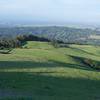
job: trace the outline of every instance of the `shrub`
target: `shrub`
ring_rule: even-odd
[[[96,61],[89,59],[85,59],[83,60],[84,64],[85,64],[91,67],[92,68],[100,70],[100,63]]]

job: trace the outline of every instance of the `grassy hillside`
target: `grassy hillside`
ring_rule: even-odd
[[[98,62],[100,61],[99,51],[100,53],[100,47],[95,46],[79,45],[71,45],[67,48],[54,48],[49,44],[45,42],[41,43],[42,42],[29,42],[21,49],[15,49],[10,53],[12,54],[0,54],[0,99],[3,100],[100,100],[100,95],[99,97],[100,89],[100,72],[96,70],[94,70],[88,66],[82,63],[80,60],[82,58],[88,58]],[[79,58],[81,58],[80,59],[76,59]]]
[[[35,49],[53,49],[53,47],[54,46],[50,45],[50,43],[46,42],[37,42],[33,41],[35,42],[31,41],[28,41],[26,45],[23,46],[23,48],[28,48],[33,49],[37,48]]]

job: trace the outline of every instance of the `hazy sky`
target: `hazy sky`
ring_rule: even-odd
[[[42,22],[59,23],[75,22],[84,23],[100,23],[100,0],[0,0],[0,21],[24,21],[29,22],[27,21],[38,22]]]

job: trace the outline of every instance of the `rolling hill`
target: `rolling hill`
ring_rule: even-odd
[[[99,100],[100,98],[99,94],[100,92],[100,72],[81,62],[83,61],[79,60],[82,58],[86,59],[90,59],[97,62],[100,62],[100,48],[99,46],[81,45],[69,45],[69,47],[63,48],[55,48],[47,42],[34,42],[30,41],[32,42],[27,42],[27,43],[24,47],[20,49],[20,48],[15,49],[9,54],[0,54],[0,99],[3,100]],[[76,59],[79,58],[81,58],[80,59]]]

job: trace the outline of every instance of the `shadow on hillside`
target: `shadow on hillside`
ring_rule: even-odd
[[[46,68],[50,67],[48,68],[57,67],[66,67],[76,69],[86,70],[93,71],[93,70],[88,67],[86,67],[86,65],[73,64],[69,63],[62,62],[58,61],[51,60],[47,62],[41,62],[27,61],[0,61],[0,68],[1,70],[6,69],[20,69],[18,70],[26,68],[28,69],[33,68],[31,69],[38,68]],[[77,61],[79,61],[78,59]],[[76,58],[75,59],[76,61]]]
[[[99,96],[100,90],[100,80],[94,80],[79,78],[73,78],[55,77],[51,76],[47,73],[19,73],[13,72],[15,73],[8,72],[4,72],[6,73],[0,73],[0,98],[8,96],[11,98],[11,97],[15,98],[19,96],[20,94],[20,98],[22,96],[24,98],[28,97],[32,99],[24,99],[27,100],[100,100],[100,94]],[[6,91],[2,91],[2,89],[4,90]],[[9,93],[8,90],[5,89],[9,89]],[[9,99],[12,100],[14,99]]]
[[[55,64],[51,62],[41,62],[27,61],[0,61],[0,69],[5,68],[5,69],[10,68],[35,68],[38,67],[36,68],[41,67],[56,67],[56,64]]]
[[[100,55],[96,55],[96,54],[85,51],[85,50],[73,47],[70,46],[69,48],[76,50],[80,52],[80,51],[87,54],[91,55],[98,56],[100,57]]]
[[[86,68],[87,67],[88,68],[92,68],[92,69],[100,71],[100,61],[93,60],[89,58],[83,57],[74,56],[68,55],[71,57],[77,62],[78,62]]]
[[[77,64],[72,64],[63,62],[57,61],[53,61],[55,60],[51,61],[57,64],[62,67],[66,67],[76,69],[80,69],[85,70],[94,71],[88,67],[85,66],[87,65]],[[78,59],[77,61],[79,62]]]

